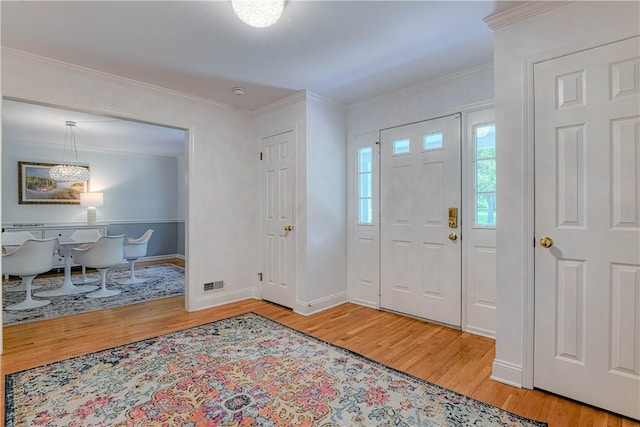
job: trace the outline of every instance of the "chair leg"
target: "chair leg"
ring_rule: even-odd
[[[23,279],[19,285],[18,285],[7,287],[4,290],[8,292],[15,292],[26,291],[26,287],[24,279]],[[36,289],[41,288],[41,285],[37,285],[31,284],[31,289]]]
[[[99,279],[87,277],[86,272],[86,267],[84,266],[82,266],[82,272],[81,279],[78,283],[86,284],[87,283],[94,283],[99,281]]]
[[[144,283],[149,279],[137,278],[135,275],[135,264],[137,261],[137,259],[131,259],[129,260],[130,268],[130,278],[123,281],[118,282],[119,284],[124,285],[140,284]]]
[[[36,308],[41,307],[47,305],[52,302],[48,300],[36,300],[32,299],[31,291],[32,287],[32,281],[37,276],[33,275],[34,276],[26,276],[22,277],[22,285],[24,285],[26,292],[25,301],[5,307],[6,310],[23,310]]]
[[[87,298],[95,298],[108,297],[117,295],[121,293],[121,291],[116,289],[106,289],[106,278],[107,272],[110,268],[102,268],[97,270],[100,272],[101,278],[101,289],[97,290],[97,291],[86,294]]]

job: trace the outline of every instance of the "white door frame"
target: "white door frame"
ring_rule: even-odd
[[[534,54],[525,58],[523,76],[525,92],[523,96],[524,100],[523,113],[525,119],[523,123],[524,169],[525,182],[524,191],[524,216],[522,224],[523,235],[527,236],[525,243],[533,242],[535,221],[534,212],[535,207],[534,196],[534,129],[535,125],[534,112],[534,64],[557,58],[636,36],[636,32],[631,29],[624,29],[610,32],[605,35],[600,34],[570,45],[552,49]],[[522,379],[522,387],[532,389],[534,385],[534,293],[535,289],[534,266],[534,244],[525,244],[524,253],[524,267],[523,271],[524,283],[523,298],[521,302],[522,310],[523,340],[521,377]]]

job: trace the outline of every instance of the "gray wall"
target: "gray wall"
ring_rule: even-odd
[[[109,235],[117,235],[124,234],[132,238],[138,238],[148,229],[153,229],[154,231],[148,245],[146,257],[156,256],[173,255],[178,254],[184,256],[185,252],[184,233],[184,222],[172,221],[164,222],[142,223],[138,222],[134,223],[127,223],[109,224],[107,231]]]

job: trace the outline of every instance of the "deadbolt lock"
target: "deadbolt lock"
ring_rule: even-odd
[[[458,224],[458,209],[454,207],[452,207],[448,209],[448,224],[449,228],[457,228]]]
[[[284,232],[289,232],[293,230],[293,229],[292,225],[288,225],[284,226]]]

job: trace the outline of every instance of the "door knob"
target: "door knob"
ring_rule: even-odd
[[[293,227],[290,225],[286,225],[285,227],[284,225],[284,230],[285,232],[289,232],[293,230]]]
[[[457,234],[454,232],[453,232],[449,234],[448,238],[452,241],[456,241],[457,239]]]
[[[545,236],[540,239],[540,245],[545,248],[550,248],[553,244],[554,243],[552,238]]]

